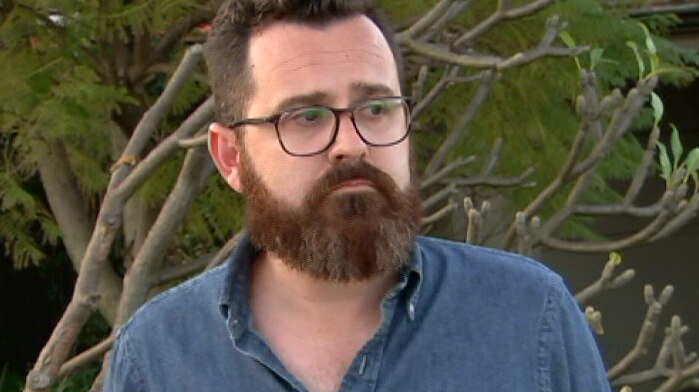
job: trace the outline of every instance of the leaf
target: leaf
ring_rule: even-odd
[[[660,97],[653,91],[651,94],[651,106],[653,110],[654,121],[654,125],[657,127],[663,116],[664,112],[664,105]]]
[[[649,30],[648,29],[643,23],[639,23],[639,25],[642,29],[644,31],[646,48],[649,54],[654,55],[658,54],[657,53],[657,49],[655,45]]]
[[[631,41],[627,41],[626,44],[634,53],[637,62],[638,74],[638,80],[643,79],[643,75],[645,72],[645,65],[638,48],[638,46],[635,42]]]
[[[679,133],[677,129],[674,124],[670,124],[673,130],[671,137],[671,149],[673,157],[673,166],[674,170],[677,170],[683,152],[683,148],[679,137]]]
[[[568,31],[563,31],[559,33],[559,36],[566,46],[570,48],[575,47],[576,45],[575,41]]]
[[[604,51],[604,48],[595,48],[591,50],[590,55],[590,67],[593,71],[595,67],[595,66],[601,62]]]
[[[696,147],[690,151],[687,156],[685,163],[687,171],[687,175],[696,174],[699,169],[699,147]]]
[[[609,261],[610,261],[616,266],[617,266],[622,263],[622,258],[620,254],[617,252],[610,252],[609,257]]]
[[[566,46],[570,48],[575,47],[576,45],[575,41],[568,31],[563,31],[559,33],[559,36]],[[578,58],[578,56],[575,56],[574,59],[575,62],[578,70],[582,70],[582,67]]]
[[[657,145],[659,149],[659,158],[661,169],[661,177],[665,179],[667,184],[670,185],[671,175],[672,171],[672,167],[668,155],[666,147],[661,143],[657,141]]]

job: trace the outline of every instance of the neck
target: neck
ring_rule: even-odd
[[[379,310],[381,301],[386,293],[397,281],[398,277],[396,273],[372,277],[362,281],[334,282],[318,279],[294,269],[274,254],[265,253],[260,255],[252,267],[251,278],[253,307],[255,303],[269,309],[273,309],[298,316],[312,317],[320,315],[337,317],[343,314],[352,317],[366,313],[368,309]]]

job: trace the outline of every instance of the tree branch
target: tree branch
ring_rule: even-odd
[[[595,296],[604,291],[616,289],[629,283],[635,277],[635,270],[631,269],[627,269],[617,276],[615,276],[615,268],[621,263],[621,259],[619,255],[615,253],[611,253],[608,262],[606,263],[598,280],[578,292],[575,296],[576,301],[582,306],[586,305]]]
[[[464,10],[469,7],[472,0],[460,0],[451,4],[448,10],[441,15],[440,18],[430,25],[427,30],[419,39],[423,41],[430,41],[437,35]]]
[[[209,270],[214,268],[222,264],[230,255],[238,244],[244,232],[243,231],[239,231],[232,237],[227,241],[217,254],[211,261],[207,266],[205,270]]]
[[[101,342],[77,355],[67,361],[61,366],[57,376],[59,378],[63,378],[72,374],[82,369],[92,363],[100,359],[103,354],[110,350],[113,344],[114,340],[113,336],[110,336]]]
[[[475,27],[463,34],[453,43],[453,47],[457,47],[470,43],[504,20],[519,18],[525,16],[530,15],[546,7],[551,4],[554,0],[537,0],[525,5],[511,9],[507,9],[502,0],[499,0],[496,11]]]
[[[493,177],[489,176],[485,177],[473,177],[449,179],[441,181],[439,183],[453,183],[459,186],[468,187],[484,186],[493,187],[510,187],[514,186],[529,187],[536,185],[532,182],[526,182],[527,177],[531,176],[534,172],[534,167],[529,167],[517,177],[513,177],[509,178],[505,177]]]
[[[455,194],[456,190],[456,185],[452,183],[447,185],[440,190],[431,195],[423,200],[421,204],[421,208],[423,211],[427,211],[434,207],[441,202],[446,198]]]
[[[175,98],[193,72],[197,64],[202,58],[202,45],[193,45],[188,49],[169,82],[153,106],[146,111],[134,131],[120,159],[114,166],[112,170],[116,172],[118,183],[130,172],[121,170],[125,165],[134,166],[137,159],[142,153],[161,119],[164,117]]]
[[[441,219],[456,209],[456,204],[450,199],[447,204],[442,208],[434,213],[426,217],[422,217],[421,224],[422,226],[426,226],[435,222]]]
[[[151,265],[165,253],[167,247],[175,232],[182,222],[197,193],[203,185],[207,177],[213,170],[213,166],[207,151],[199,149],[193,149],[188,152],[183,164],[179,177],[172,191],[165,202],[142,247],[124,278],[124,291],[114,327],[114,331],[130,317],[136,309],[146,301],[151,287],[150,282]]]
[[[463,166],[465,166],[473,162],[477,159],[474,155],[466,157],[461,157],[449,163],[436,173],[432,175],[424,180],[420,182],[419,189],[423,190],[437,183],[445,177],[450,174],[454,171]]]
[[[203,269],[213,260],[217,253],[208,253],[188,262],[170,267],[159,272],[151,277],[150,286],[153,287],[169,283],[176,280],[181,279]]]
[[[160,62],[166,60],[176,45],[181,42],[182,38],[198,25],[214,18],[214,13],[208,9],[199,9],[183,17],[171,25],[167,31],[159,41],[148,60],[143,63],[143,66],[136,69],[133,75],[133,80],[139,80],[144,77],[147,70],[152,65]]]
[[[425,177],[429,177],[436,173],[443,163],[447,156],[465,136],[467,128],[485,101],[492,87],[494,78],[492,71],[484,71],[482,79],[477,91],[466,110],[464,114],[458,121],[454,128],[445,139],[426,166],[424,172]]]
[[[665,286],[657,300],[655,297],[653,287],[647,284],[644,288],[644,296],[648,309],[635,345],[621,360],[608,371],[608,379],[613,380],[621,375],[639,358],[647,354],[649,347],[652,342],[663,306],[667,304],[672,295],[674,290],[672,286]]]
[[[60,141],[56,141],[47,146],[47,151],[40,151],[36,154],[38,167],[42,185],[53,214],[61,230],[61,238],[75,271],[79,271],[89,242],[93,223],[85,207],[87,203],[79,189],[76,179],[70,166],[67,154],[63,145]],[[119,298],[121,294],[121,279],[109,268],[105,268],[101,274],[98,290],[100,294],[99,305],[100,312],[110,324],[114,322]],[[39,149],[43,144],[37,143]]]
[[[214,115],[214,102],[213,97],[210,97],[195,110],[180,126],[174,133],[169,136],[150,152],[148,156],[136,166],[130,176],[124,180],[117,190],[122,197],[128,197],[134,193],[140,186],[148,180],[153,173],[163,162],[180,148],[179,144],[181,140],[185,140],[212,119]]]
[[[433,8],[404,31],[397,33],[395,38],[400,42],[401,37],[414,37],[421,33],[439,20],[449,9],[455,0],[442,0],[433,7]]]
[[[129,174],[136,158],[145,147],[152,133],[172,102],[176,93],[185,82],[181,80],[173,80],[166,88],[152,108],[148,110],[139,123],[124,151],[120,160],[114,167],[97,221],[83,258],[72,298],[66,310],[57,324],[47,343],[41,351],[34,367],[26,377],[25,392],[45,391],[54,384],[59,368],[65,360],[79,333],[99,300],[99,279],[107,265],[106,261],[119,228],[121,227],[123,210],[126,200],[115,190]],[[190,49],[176,75],[187,73],[187,68],[193,68],[191,62],[193,57],[197,59],[201,57],[201,46]],[[115,324],[120,321],[118,313]]]

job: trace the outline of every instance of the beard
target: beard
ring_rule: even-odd
[[[241,153],[241,182],[247,201],[246,225],[253,243],[261,250],[274,253],[290,267],[317,279],[335,282],[361,281],[371,277],[397,272],[407,265],[420,222],[420,198],[412,180],[406,191],[401,190],[390,176],[364,161],[340,162],[330,169],[311,187],[299,208],[289,207],[272,195],[254,170],[248,153],[243,149]],[[373,189],[366,191],[338,193],[332,193],[343,182],[358,179],[370,181]]]

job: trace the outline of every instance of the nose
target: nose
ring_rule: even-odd
[[[332,162],[338,162],[344,160],[354,160],[363,159],[367,152],[368,146],[362,139],[358,133],[348,113],[342,113],[339,117],[338,129],[335,141],[329,150],[329,157]]]

